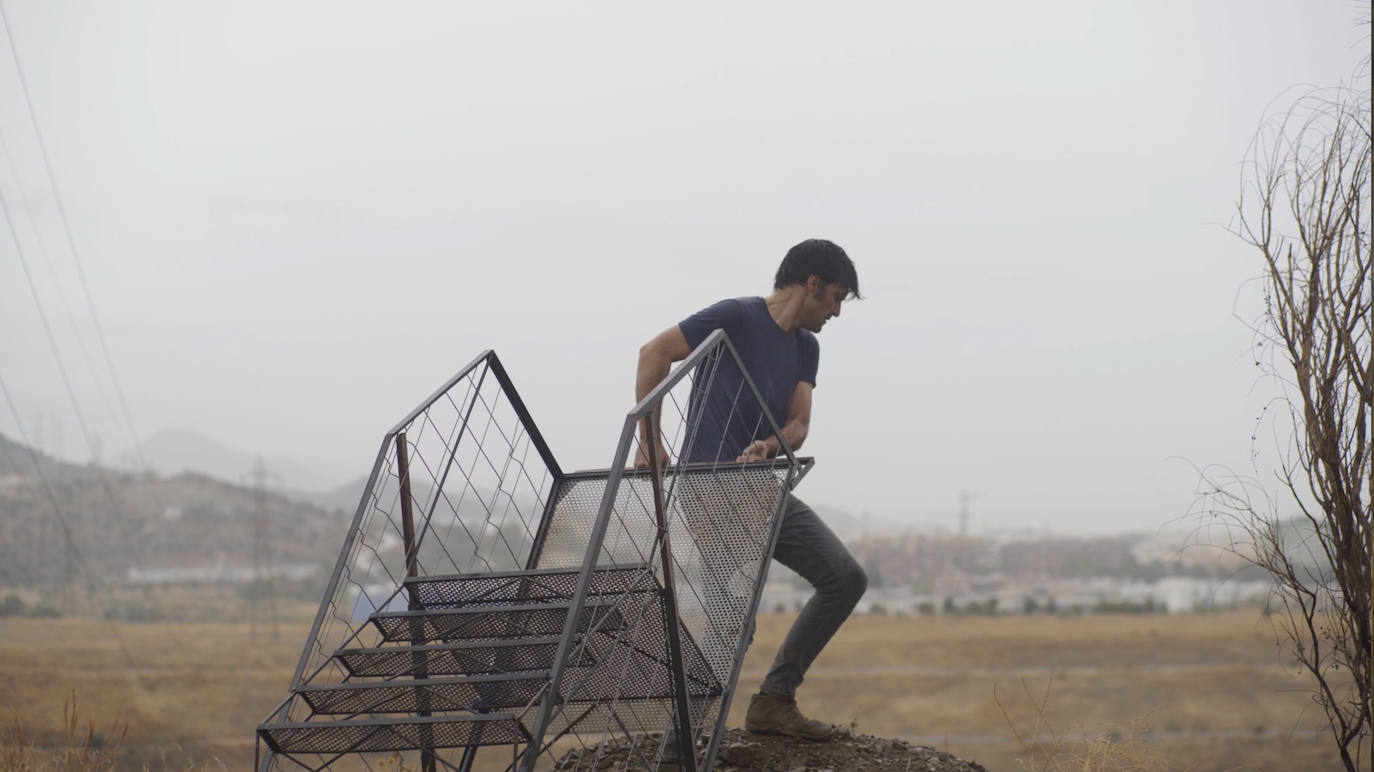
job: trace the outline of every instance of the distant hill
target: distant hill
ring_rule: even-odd
[[[261,499],[251,487],[226,482],[201,474],[184,472],[171,476],[61,463],[0,435],[0,583],[33,587],[66,581],[78,559],[92,582],[125,581],[134,569],[184,568],[211,565],[252,565],[253,519],[261,506],[268,514],[271,561],[277,567],[327,564],[334,559],[347,529],[347,521],[317,506],[268,491]]]
[[[0,479],[17,477],[38,479],[40,475],[61,474],[69,477],[94,477],[97,473],[93,468],[62,462],[1,435],[0,436]]]
[[[350,517],[358,506],[368,479],[367,475],[362,475],[342,485],[324,491],[299,494],[308,501],[328,511],[341,511]]]
[[[259,457],[256,453],[232,448],[193,430],[182,428],[160,430],[139,444],[137,451],[130,449],[114,457],[113,465],[128,471],[139,471],[139,454],[160,475],[173,475],[188,472],[203,474],[227,482],[244,482],[255,466]],[[267,456],[262,461],[272,476],[269,484],[275,489],[287,489],[301,491],[323,491],[337,486],[340,480],[301,461]]]

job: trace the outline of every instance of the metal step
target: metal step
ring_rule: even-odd
[[[444,575],[407,578],[404,587],[414,591],[422,608],[435,608],[474,605],[503,605],[551,602],[570,599],[574,594],[580,574],[580,568],[558,568],[457,575]],[[596,569],[592,575],[587,594],[588,599],[608,594],[648,591],[655,588],[656,583],[652,573],[639,565],[614,565]]]
[[[523,707],[530,703],[548,682],[550,671],[531,671],[524,673],[502,674],[373,682],[361,682],[301,687],[299,693],[317,714],[342,715],[460,711],[485,711],[502,708]]]
[[[467,641],[560,636],[572,602],[564,601],[555,603],[476,606],[430,610],[373,613],[371,619],[386,641],[416,644],[443,641]],[[580,633],[592,627],[602,631],[615,629],[623,623],[615,598],[586,598],[576,629]]]
[[[301,687],[299,693],[317,714],[344,715],[462,711],[484,712],[497,709],[525,707],[533,701],[549,681],[550,671],[530,671],[523,673],[497,674],[492,675],[360,682]],[[573,670],[568,671],[567,678],[577,678]]]
[[[522,638],[510,640],[391,646],[372,648],[341,649],[334,655],[352,677],[374,677],[393,678],[404,676],[420,678],[437,676],[472,675],[551,669],[560,642],[556,636],[538,638]],[[588,648],[575,648],[582,655],[575,664],[591,665],[595,660]]]
[[[278,723],[262,724],[257,733],[274,752],[285,754],[330,754],[401,751],[423,748],[455,748],[476,745],[505,745],[527,742],[528,735],[514,715],[506,713],[433,717],[384,718]]]
[[[550,671],[530,671],[521,673],[380,681],[371,681],[301,687],[298,692],[317,715],[351,715],[394,713],[426,714],[433,712],[473,711],[478,712],[527,707],[535,701],[549,681]],[[618,667],[625,657],[617,655],[614,669],[599,671],[593,668],[570,668],[565,672],[562,693],[566,701],[574,703],[595,702],[610,699],[667,699],[672,695],[670,675],[662,665],[639,659],[635,668]],[[720,689],[713,684],[688,680],[689,694],[695,698],[710,698],[719,695]],[[634,675],[628,681],[615,677],[621,674]],[[621,649],[624,655],[634,655]]]

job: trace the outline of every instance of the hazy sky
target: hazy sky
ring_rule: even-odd
[[[961,491],[973,494],[974,529],[1151,530],[1188,511],[1199,463],[1247,467],[1254,421],[1270,389],[1257,381],[1243,318],[1257,312],[1258,256],[1229,234],[1246,147],[1269,104],[1290,86],[1347,82],[1368,46],[1367,3],[1322,1],[883,3],[619,4],[4,2],[86,277],[139,435],[186,426],[243,450],[308,461],[342,481],[368,472],[382,433],[480,349],[496,348],[565,468],[605,467],[630,404],[636,348],[655,333],[720,297],[765,294],[785,249],[807,236],[835,239],[855,259],[865,296],[825,328],[808,453],[819,459],[802,497],[891,520],[952,526]],[[108,454],[130,446],[9,56],[0,51],[0,128],[16,169],[0,168],[0,185],[81,409]],[[28,429],[68,458],[89,459],[12,239],[0,239],[0,372]],[[17,435],[7,407],[0,404],[0,434]]]

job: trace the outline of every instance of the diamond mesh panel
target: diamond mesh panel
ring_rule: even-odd
[[[369,648],[382,643],[378,627],[366,623],[373,612],[405,610],[407,594],[399,591],[407,575],[403,515],[408,501],[417,546],[414,559],[418,575],[451,575],[523,569],[556,475],[541,453],[535,426],[519,411],[493,354],[475,360],[403,422],[383,442],[349,537],[341,552],[339,574],[322,606],[319,623],[302,658],[301,683],[336,683],[348,677],[348,670],[332,654],[338,647]],[[308,707],[293,703],[288,710],[293,720],[308,718]],[[403,475],[396,437],[403,437],[407,474]],[[557,635],[562,630],[553,624],[534,625],[546,635]]]
[[[733,665],[736,644],[749,619],[749,608],[768,544],[773,515],[788,467],[763,465],[667,472],[664,485],[670,493],[668,508],[674,556],[679,617],[704,654],[717,680],[726,680]],[[598,564],[654,563],[657,529],[653,512],[653,493],[646,473],[622,477],[614,502],[610,522]],[[543,549],[536,566],[549,569],[570,559],[571,554],[585,552],[605,490],[605,477],[572,479],[559,485]]]
[[[586,636],[585,644],[573,648],[573,656],[585,652],[595,656],[596,664],[580,671],[580,677],[565,676],[559,692],[565,701],[576,702],[591,699],[610,699],[618,696],[640,698],[669,698],[672,694],[672,681],[665,630],[661,622],[663,615],[661,595],[644,596],[638,609],[620,608],[621,620],[638,620],[622,630],[600,629]],[[689,695],[720,695],[721,685],[688,632],[680,627],[685,673]]]
[[[648,735],[660,731],[669,724],[673,713],[670,701],[662,698],[644,698],[623,697],[613,700],[579,704],[557,714],[549,726],[544,738],[545,744],[551,744],[564,734],[577,735],[585,740],[595,741],[609,731],[624,736]],[[709,716],[718,706],[720,697],[691,697],[688,703],[694,718]],[[522,717],[521,722],[528,732],[533,728],[532,709]],[[652,731],[647,727],[658,727]]]
[[[723,357],[732,356],[722,338],[691,369],[675,371],[680,379],[659,394],[654,415],[660,416],[661,445],[642,419],[650,402],[640,406],[625,429],[629,452],[612,460],[612,468],[627,469],[609,491],[611,473],[584,473],[558,481],[534,565],[549,569],[580,564],[600,526],[605,529],[595,555],[597,566],[637,564],[652,568],[661,582],[667,580],[662,549],[670,543],[674,601],[692,730],[700,736],[720,724],[750,628],[757,597],[767,566],[784,490],[800,467],[793,457],[739,459],[740,449],[725,444],[745,435],[761,439],[772,435],[754,392],[738,379],[722,393],[725,401],[701,399],[719,386],[716,380]],[[641,734],[660,733],[675,722],[665,604],[646,600],[636,613],[628,603],[620,606],[624,627],[614,635],[624,648],[614,649],[584,672],[584,681],[560,684],[560,697],[575,689],[596,696],[589,708],[573,698],[556,707],[542,741],[549,743],[563,730],[590,744],[616,737],[622,744]],[[645,466],[656,453],[662,466],[661,493],[666,532],[660,528],[653,479]],[[574,753],[563,758],[562,766],[597,768],[595,760]],[[647,759],[656,759],[659,749],[646,749]],[[589,646],[596,636],[588,635],[581,646]]]

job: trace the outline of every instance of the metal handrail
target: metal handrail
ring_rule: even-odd
[[[537,759],[543,736],[548,729],[559,694],[575,626],[583,610],[590,581],[603,546],[613,506],[639,422],[650,415],[666,394],[686,377],[717,347],[723,345],[737,367],[752,396],[763,409],[763,413],[779,442],[779,454],[787,457],[789,469],[786,485],[790,488],[799,478],[797,470],[800,463],[783,436],[780,428],[734,346],[722,328],[712,332],[638,403],[626,416],[619,441],[606,476],[606,483],[600,508],[589,539],[578,581],[550,674],[550,678],[531,729],[531,738],[520,764],[521,772],[531,772]],[[782,500],[780,496],[769,537],[768,555],[776,542]],[[764,560],[760,582],[766,575],[768,560]],[[757,587],[753,600],[756,607],[759,595]],[[674,619],[669,622],[675,627],[679,620]],[[725,718],[722,710],[717,723]]]

